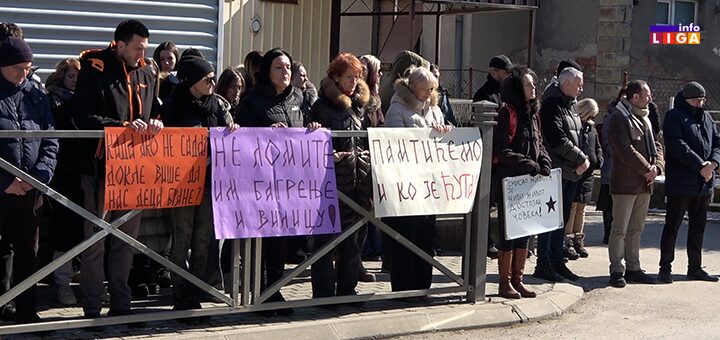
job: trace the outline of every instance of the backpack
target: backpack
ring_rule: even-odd
[[[503,101],[502,105],[498,111],[504,108],[508,111],[509,115],[509,124],[507,134],[508,132],[509,140],[508,145],[512,143],[515,137],[517,130],[517,113],[515,109],[511,106],[504,102]],[[499,163],[497,156],[493,155],[492,164],[495,165]]]

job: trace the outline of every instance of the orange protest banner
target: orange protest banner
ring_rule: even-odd
[[[105,194],[104,207],[106,211],[115,210],[152,209],[199,205],[202,199],[208,160],[208,130],[201,128],[164,128],[157,136],[149,133],[138,134],[130,128],[105,128],[105,156],[106,160],[105,177]]]

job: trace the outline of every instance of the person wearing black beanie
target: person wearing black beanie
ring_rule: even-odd
[[[688,221],[686,253],[688,258],[686,276],[687,280],[696,280],[718,282],[718,277],[708,274],[702,267],[702,253],[704,234],[707,223],[707,213],[717,179],[716,170],[720,164],[720,135],[711,114],[704,109],[706,92],[704,87],[698,82],[692,81],[685,84],[675,97],[672,109],[667,112],[663,124],[663,136],[665,144],[665,158],[666,162],[665,183],[666,206],[665,223],[661,237],[658,281],[665,283],[673,283],[672,267],[675,257],[676,240],[686,212],[688,216]]]
[[[31,49],[21,37],[8,37],[0,47],[0,130],[54,130],[54,123],[49,100],[44,92],[33,86],[33,82],[27,80],[32,64],[33,55]],[[14,252],[12,268],[4,268],[12,271],[13,285],[17,285],[35,273],[38,263],[35,248],[35,232],[39,221],[35,213],[40,193],[28,183],[5,171],[0,171],[0,230],[13,232],[3,233],[2,240],[12,244]],[[0,158],[25,172],[42,183],[47,184],[53,177],[57,159],[58,141],[53,138],[31,138],[7,137],[0,144]],[[37,313],[37,299],[35,283],[12,300],[16,305],[15,323],[33,323],[42,321]]]
[[[570,67],[577,69],[577,70],[582,72],[583,70],[581,66],[575,61],[571,59],[564,59],[559,62],[555,75],[558,76],[565,68]]]
[[[179,83],[165,105],[163,117],[165,125],[171,127],[217,127],[228,126],[231,132],[240,127],[235,124],[230,113],[230,104],[222,97],[214,93],[215,83],[215,69],[206,59],[192,55],[184,55],[177,65]],[[172,226],[172,245],[169,259],[179,266],[188,270],[198,278],[204,275],[208,259],[208,246],[213,235],[213,227],[211,189],[211,166],[207,167],[204,194],[200,205],[174,208],[169,210],[174,222]],[[181,277],[173,274],[172,276],[174,303],[174,310],[200,309],[204,293]],[[192,323],[203,319],[181,319]],[[189,257],[187,249],[191,249]]]
[[[177,76],[181,83],[188,87],[192,86],[198,82],[201,79],[207,76],[212,72],[214,77],[215,70],[212,64],[205,59],[194,55],[184,55],[178,63],[177,70],[178,71]]]

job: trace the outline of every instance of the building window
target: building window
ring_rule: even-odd
[[[697,1],[691,0],[658,0],[656,7],[656,24],[665,25],[689,25],[690,23],[697,24],[697,11],[698,5]]]

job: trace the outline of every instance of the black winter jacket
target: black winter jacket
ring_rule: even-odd
[[[73,120],[80,130],[100,130],[106,127],[122,127],[137,119],[147,122],[152,118],[156,118],[160,110],[160,105],[157,99],[158,81],[158,69],[152,59],[142,59],[137,68],[132,69],[116,57],[113,45],[103,50],[87,50],[80,54],[81,69],[78,75],[77,83],[73,100]],[[97,139],[85,140],[83,153],[85,157],[81,166],[84,173],[94,174],[96,157],[101,155]],[[104,166],[99,164],[100,169]]]
[[[282,93],[278,94],[273,87],[261,84],[257,84],[240,102],[234,114],[235,122],[244,127],[268,127],[277,122],[283,122],[289,127],[304,127],[307,123],[306,119],[303,115],[301,108],[303,100],[303,95],[301,91],[291,85],[286,88]]]
[[[588,156],[590,167],[582,174],[581,184],[578,188],[575,201],[586,204],[590,203],[592,199],[592,193],[594,181],[593,171],[601,168],[604,162],[602,147],[599,139],[599,135],[595,125],[594,121],[590,120],[583,124],[582,132],[584,141],[582,149],[584,153]]]
[[[502,182],[503,178],[529,174],[533,176],[537,175],[543,168],[549,171],[551,167],[551,161],[543,143],[543,137],[540,130],[540,120],[539,115],[534,109],[521,111],[515,110],[517,121],[514,137],[510,141],[510,111],[512,107],[505,103],[499,110],[497,118],[497,124],[494,129],[493,138],[493,159],[491,193],[491,198],[496,204],[501,200]]]
[[[665,191],[667,195],[695,195],[702,196],[711,194],[715,177],[715,171],[711,181],[705,182],[699,172],[702,167],[702,163],[706,161],[714,161],[720,165],[720,137],[717,129],[710,114],[701,109],[697,109],[688,104],[682,94],[678,93],[674,101],[674,108],[666,113],[663,128],[665,147],[665,154],[666,180]]]
[[[170,127],[223,127],[233,122],[230,112],[230,106],[229,102],[217,94],[195,98],[185,86],[180,85],[176,87],[171,96],[163,106],[163,112],[162,116],[164,125]]]
[[[500,87],[500,83],[496,80],[488,73],[487,80],[476,92],[473,97],[473,102],[485,100],[492,102],[499,105],[501,104]]]
[[[583,141],[581,130],[582,124],[577,112],[577,104],[574,98],[566,96],[557,85],[553,85],[545,92],[540,112],[543,138],[554,168],[562,168],[563,180],[577,181],[583,176],[575,174],[575,169],[582,164],[588,157],[581,149]]]
[[[26,80],[18,86],[7,81],[4,77],[0,76],[0,130],[54,130],[54,123],[48,98],[45,93],[33,86],[32,81]],[[42,182],[47,184],[53,178],[58,150],[58,140],[53,138],[5,138],[0,140],[0,157]],[[4,190],[11,185],[15,177],[4,170],[0,170],[0,195],[5,195]]]
[[[357,85],[355,93],[352,98],[342,93],[338,88],[334,80],[327,78],[322,80],[318,99],[313,106],[311,113],[311,121],[320,123],[323,127],[333,130],[365,130],[372,124],[366,111],[371,98],[369,89],[365,82],[360,80]],[[338,152],[349,152],[353,154],[343,158],[335,163],[337,186],[339,190],[369,208],[372,197],[372,184],[370,170],[370,159],[368,149],[368,142],[366,138],[354,137],[347,138],[333,138],[333,149]]]

